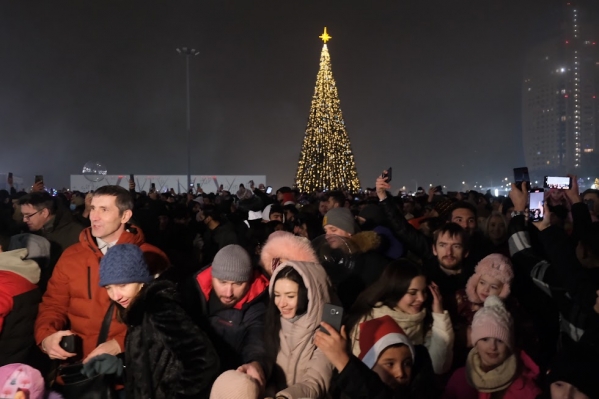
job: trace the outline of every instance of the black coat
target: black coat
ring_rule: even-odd
[[[218,357],[209,339],[192,321],[182,307],[177,297],[174,284],[168,281],[155,281],[144,287],[126,312],[125,319],[128,325],[128,331],[125,343],[126,387],[127,399],[162,399],[207,398],[212,384],[217,375],[218,365]]]
[[[401,389],[394,391],[382,381],[378,375],[355,356],[351,356],[348,365],[333,379],[332,398],[337,399],[408,399],[412,398],[425,399],[433,399],[439,397],[440,391],[436,383],[431,361],[427,349],[421,345],[416,345],[415,350],[416,360],[413,366],[410,385]]]

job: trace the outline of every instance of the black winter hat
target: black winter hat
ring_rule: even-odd
[[[599,375],[599,363],[597,360],[597,354],[592,350],[581,344],[576,344],[566,351],[559,353],[553,361],[547,373],[547,381],[549,385],[557,381],[563,381],[574,386],[581,392],[592,398],[599,398],[599,385],[596,380]]]

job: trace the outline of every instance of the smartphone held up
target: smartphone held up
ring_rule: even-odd
[[[545,199],[544,190],[540,189],[532,190],[529,194],[529,220],[533,222],[538,222],[543,220],[544,216],[544,207]]]

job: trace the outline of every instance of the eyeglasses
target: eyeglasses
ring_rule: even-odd
[[[43,211],[43,209],[34,213],[26,215],[24,213],[23,218],[23,220],[30,220],[31,217],[41,212],[42,211]]]

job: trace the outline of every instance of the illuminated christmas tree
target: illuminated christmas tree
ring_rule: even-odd
[[[325,28],[324,33],[320,37],[324,42],[320,59],[320,69],[317,75],[316,85],[312,101],[310,113],[300,156],[296,177],[296,186],[303,192],[312,192],[318,189],[339,189],[357,192],[360,186],[353,154],[343,118],[336,85],[333,77],[330,58],[326,42],[331,39]]]

